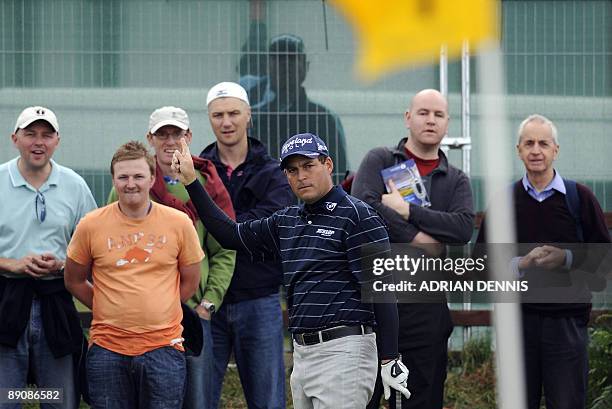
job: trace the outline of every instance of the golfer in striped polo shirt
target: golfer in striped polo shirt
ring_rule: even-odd
[[[333,163],[325,143],[315,134],[297,134],[286,141],[281,150],[281,166],[293,191],[304,204],[283,209],[266,218],[236,223],[225,215],[214,203],[196,179],[187,145],[182,143],[182,152],[175,151],[173,167],[186,187],[203,223],[225,248],[243,249],[250,253],[253,260],[278,259],[282,262],[286,289],[290,331],[294,341],[294,364],[291,380],[294,408],[365,408],[372,394],[377,372],[377,348],[374,327],[378,328],[382,377],[387,397],[391,388],[398,390],[408,397],[407,383],[408,371],[398,358],[397,332],[398,328],[398,315],[395,303],[364,303],[361,299],[361,285],[368,275],[363,268],[369,264],[363,262],[365,246],[375,244],[384,250],[375,257],[385,257],[389,251],[389,239],[382,221],[371,207],[334,186],[332,181]]]

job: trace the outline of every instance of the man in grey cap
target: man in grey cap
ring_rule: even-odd
[[[73,356],[81,353],[84,341],[79,319],[71,296],[65,288],[63,277],[67,246],[79,220],[88,212],[96,208],[96,204],[86,182],[72,170],[58,164],[51,159],[60,141],[58,121],[54,113],[46,107],[35,106],[24,109],[18,118],[11,139],[21,155],[0,166],[0,231],[0,334],[0,390],[12,390],[25,387],[30,376],[38,388],[51,388],[60,390],[63,395],[54,397],[59,401],[52,407],[75,408],[79,405],[79,392],[75,379],[77,374],[73,366]],[[1,406],[7,408],[21,407],[19,402]]]

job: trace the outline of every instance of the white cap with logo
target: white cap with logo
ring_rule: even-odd
[[[221,82],[212,87],[207,94],[207,98],[206,102],[207,106],[216,99],[226,97],[232,97],[240,99],[248,105],[250,105],[247,93],[245,89],[240,85],[236,83],[232,82]]]
[[[23,129],[25,128],[34,122],[40,120],[44,120],[52,126],[56,132],[59,132],[59,126],[57,118],[53,111],[47,108],[40,106],[33,106],[27,108],[23,110],[17,119],[14,130],[15,132],[19,129]]]
[[[189,118],[186,112],[180,108],[172,106],[165,106],[156,110],[151,114],[149,122],[149,132],[153,134],[160,128],[167,125],[172,125],[184,130],[189,129]]]

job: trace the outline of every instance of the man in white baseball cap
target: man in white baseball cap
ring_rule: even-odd
[[[57,117],[50,109],[40,106],[25,108],[18,117],[11,138],[20,155],[0,166],[0,223],[3,233],[0,238],[0,342],[0,388],[25,388],[29,369],[38,388],[60,388],[64,391],[62,408],[76,408],[79,404],[79,395],[73,363],[73,355],[79,355],[85,342],[76,310],[71,297],[65,288],[63,277],[67,246],[78,221],[88,212],[96,208],[96,203],[85,181],[71,169],[61,166],[51,159],[60,141]]]
[[[225,373],[230,356],[233,351],[248,408],[281,409],[285,407],[285,377],[283,357],[283,328],[279,292],[282,276],[280,265],[274,262],[252,262],[249,254],[245,251],[238,251],[233,277],[222,306],[214,314],[211,322],[212,328],[215,372],[214,377],[212,407],[217,409]],[[210,89],[206,100],[210,124],[216,138],[215,142],[206,147],[200,156],[213,162],[232,199],[238,222],[272,215],[276,211],[294,203],[294,199],[286,179],[279,167],[279,162],[268,155],[267,149],[259,140],[247,136],[247,130],[251,121],[251,112],[246,91],[239,84],[231,82],[220,82]]]
[[[24,129],[34,122],[40,120],[45,121],[52,126],[55,132],[59,133],[59,126],[57,118],[53,111],[47,108],[40,106],[33,106],[27,108],[23,110],[17,119],[14,131],[16,132],[20,129]]]
[[[238,84],[233,82],[221,82],[212,87],[207,94],[207,98],[206,103],[208,107],[211,102],[219,98],[223,98],[230,97],[236,98],[246,103],[248,107],[250,105],[246,90]]]

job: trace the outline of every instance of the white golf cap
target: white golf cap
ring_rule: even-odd
[[[237,98],[243,101],[250,106],[247,93],[245,89],[240,85],[236,83],[232,82],[222,82],[217,84],[210,89],[208,93],[206,102],[207,106],[213,101],[218,98],[228,97],[232,97]]]
[[[189,118],[186,112],[180,108],[172,106],[165,106],[156,110],[151,114],[149,122],[149,132],[153,134],[160,128],[167,125],[172,125],[184,130],[189,129]]]
[[[59,132],[59,126],[57,118],[53,111],[47,108],[40,106],[33,106],[24,109],[21,113],[17,119],[14,130],[15,132],[19,129],[23,129],[25,128],[34,122],[39,120],[43,120],[49,123],[53,127],[56,132]]]

